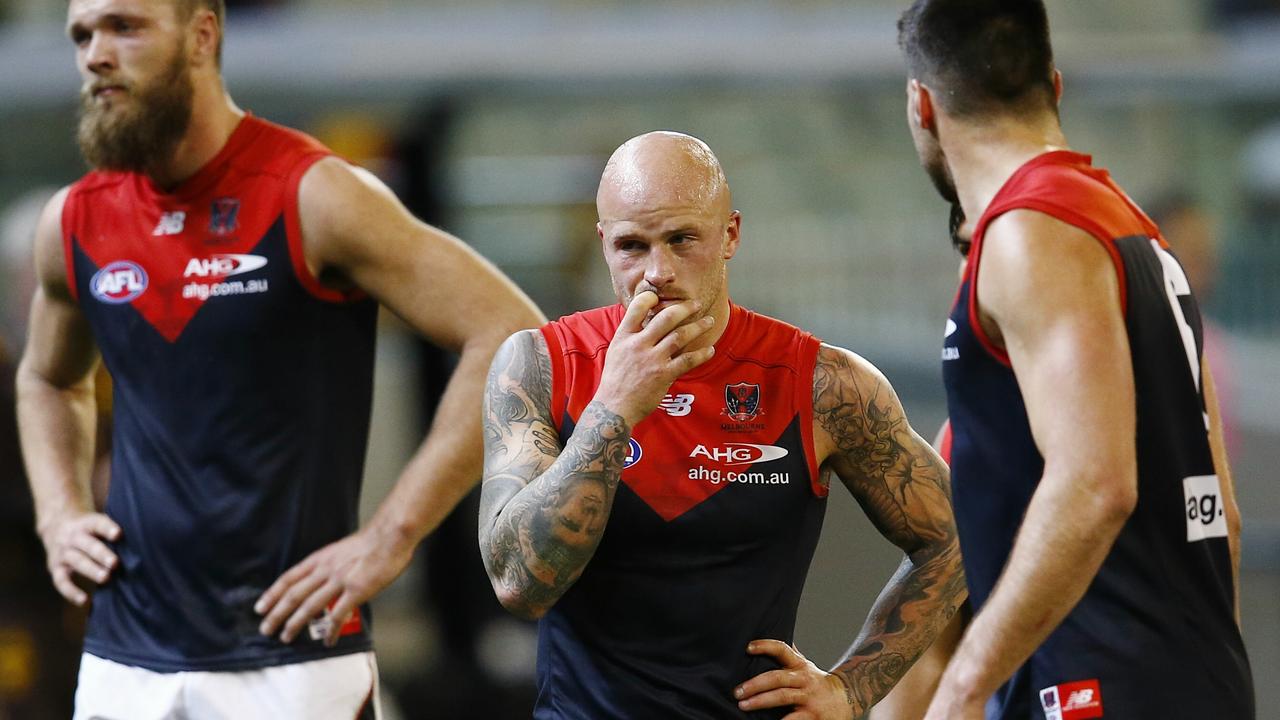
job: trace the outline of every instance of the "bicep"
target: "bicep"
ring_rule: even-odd
[[[949,543],[954,539],[954,522],[950,502],[949,475],[945,464],[929,444],[911,428],[898,397],[882,374],[867,362],[847,351],[826,346],[820,352],[815,377],[814,408],[818,440],[830,448],[825,463],[837,474],[884,537],[907,552]]]
[[[36,271],[37,285],[30,309],[28,337],[22,363],[23,373],[32,373],[55,387],[67,387],[90,381],[98,361],[98,354],[88,323],[69,289],[61,226],[61,213],[66,194],[65,188],[47,204],[38,222],[33,250]]]
[[[979,279],[983,309],[997,322],[1023,397],[1033,438],[1048,464],[1089,458],[1091,465],[1100,467],[1132,464],[1134,453],[1135,410],[1132,362],[1121,303],[1117,269],[1101,242],[1082,231],[1036,212],[1001,227],[993,223],[996,241],[987,246]]]
[[[370,173],[333,157],[318,162],[305,173],[299,187],[299,207],[304,245],[308,259],[320,270],[335,270],[397,314],[431,342],[457,351],[477,332],[511,320],[512,308],[519,307],[528,317],[519,317],[517,327],[537,322],[536,311],[526,297],[488,261],[454,237],[414,218],[385,185]]]

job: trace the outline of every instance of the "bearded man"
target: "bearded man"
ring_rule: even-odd
[[[485,369],[505,336],[542,321],[536,307],[502,275],[459,241],[414,219],[381,183],[301,133],[253,117],[231,102],[219,73],[224,9],[221,0],[71,0],[67,23],[83,85],[79,143],[92,171],[53,197],[42,214],[34,244],[38,277],[28,342],[17,379],[22,446],[53,583],[69,602],[92,605],[76,697],[76,718],[376,718],[377,678],[365,602],[404,570],[417,544],[475,484],[481,469],[480,401]],[[382,302],[430,340],[461,353],[425,442],[373,517],[358,530],[356,514],[369,421],[377,303]],[[94,429],[93,372],[102,360],[115,380],[113,478],[103,512],[94,512],[88,488]]]

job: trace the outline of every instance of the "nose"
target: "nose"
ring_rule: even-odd
[[[115,68],[116,60],[113,43],[106,33],[93,32],[89,41],[84,50],[84,62],[87,69],[94,74],[103,74]]]
[[[649,253],[648,261],[646,266],[644,279],[648,284],[657,289],[673,282],[675,278],[675,262],[670,250],[663,246]]]

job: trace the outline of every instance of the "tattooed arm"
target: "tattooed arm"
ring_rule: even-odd
[[[485,566],[502,605],[525,618],[539,618],[579,576],[597,547],[609,515],[630,436],[628,423],[596,401],[583,411],[572,437],[561,452],[550,414],[551,373],[546,340],[534,330],[516,334],[501,347],[491,368],[485,395],[484,419],[486,451],[481,507],[480,539]]]
[[[784,643],[766,640],[753,642],[748,652],[774,655],[784,669],[761,674],[738,689],[744,711],[792,704],[819,718],[859,717],[885,695],[943,629],[966,596],[957,537],[951,508],[948,469],[936,452],[909,425],[898,398],[883,375],[863,359],[846,350],[825,345],[820,349],[814,376],[815,445],[824,471],[835,471],[882,534],[906,553],[906,557],[878,598],[852,647],[830,673],[823,673]]]
[[[884,536],[908,554],[879,597],[853,646],[833,670],[845,683],[851,700],[860,713],[884,696],[947,624],[967,595],[951,504],[948,469],[933,449],[909,425],[899,401],[886,379],[866,361],[842,349],[823,347],[815,372],[814,395],[815,415],[824,435],[835,445],[828,462]]]
[[[666,308],[645,325],[643,321],[658,299],[649,291],[634,298],[606,354],[605,367],[596,394],[578,418],[572,435],[561,449],[551,416],[552,378],[548,347],[538,331],[523,331],[508,338],[493,360],[484,395],[485,457],[479,528],[482,559],[499,600],[511,612],[529,619],[541,617],[581,575],[599,543],[610,514],[632,427],[650,413],[676,377],[712,357],[710,347],[686,352],[686,346],[712,326],[706,319],[684,325],[680,324],[695,310],[690,302]]]

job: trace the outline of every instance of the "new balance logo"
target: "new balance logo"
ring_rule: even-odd
[[[184,229],[186,214],[183,210],[163,213],[157,225],[153,231],[153,236],[160,236],[177,235],[182,233]]]
[[[1085,689],[1081,690],[1072,691],[1068,697],[1067,701],[1063,707],[1064,712],[1080,708],[1090,707],[1093,703],[1094,693],[1093,689]]]
[[[690,414],[695,397],[693,394],[667,394],[659,403],[659,407],[665,411],[668,415],[675,417],[684,416]]]

